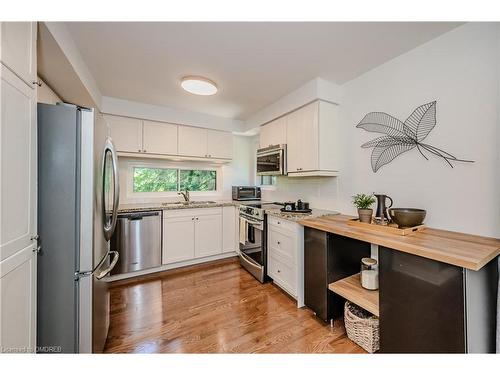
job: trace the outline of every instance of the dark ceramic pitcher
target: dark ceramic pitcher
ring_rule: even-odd
[[[387,211],[388,208],[392,207],[393,203],[393,202],[392,198],[384,194],[374,194],[377,200],[377,207],[375,217],[378,218],[384,218],[388,220],[390,219],[390,218]],[[390,202],[390,203],[387,207],[386,204],[387,198]]]

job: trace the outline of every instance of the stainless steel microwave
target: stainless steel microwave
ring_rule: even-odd
[[[285,143],[280,145],[270,146],[266,148],[258,149],[257,152],[257,175],[287,175],[286,164],[286,147]]]
[[[232,186],[232,199],[235,200],[239,201],[252,200],[260,200],[261,198],[261,191],[260,187],[254,186]]]

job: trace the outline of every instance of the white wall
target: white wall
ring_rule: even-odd
[[[91,97],[95,105],[99,110],[101,108],[102,95],[96,82],[80,53],[67,26],[62,22],[43,22],[60,48],[83,84]]]
[[[239,120],[221,117],[192,111],[142,103],[112,97],[102,96],[102,108],[101,112],[108,114],[132,117],[156,121],[173,123],[234,132],[241,132],[243,129],[243,122]]]
[[[341,103],[341,87],[333,83],[320,78],[314,78],[295,90],[279,99],[275,102],[255,113],[246,120],[243,127],[245,131],[250,134],[260,126],[292,111],[302,106],[319,99],[337,104]]]
[[[427,224],[434,227],[496,237],[500,237],[500,195],[498,189],[500,178],[499,74],[500,70],[498,25],[474,22],[455,29],[345,84],[342,88],[342,104],[339,109],[342,133],[341,164],[341,177],[300,181],[290,178],[279,177],[275,191],[265,191],[262,196],[267,200],[300,198],[310,201],[312,206],[338,210],[351,214],[356,213],[349,200],[352,195],[359,192],[382,192],[394,197],[395,206],[424,208],[428,211]],[[383,111],[403,120],[418,106],[437,99],[437,124],[425,142],[451,153],[460,158],[476,160],[474,164],[456,163],[454,169],[449,168],[444,161],[432,156],[427,161],[415,150],[403,154],[377,172],[372,172],[370,164],[371,149],[360,149],[361,144],[379,135],[354,128],[365,114],[372,111]]]

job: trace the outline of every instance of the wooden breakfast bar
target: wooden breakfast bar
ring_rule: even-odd
[[[345,298],[378,316],[380,320],[380,352],[389,353],[490,353],[495,351],[495,343],[498,266],[497,258],[500,254],[500,239],[491,238],[430,228],[405,236],[377,232],[347,224],[353,217],[344,215],[334,215],[300,220],[300,224],[304,226],[305,286],[305,304],[315,310],[321,310],[320,316],[325,320],[340,318]],[[371,244],[378,245],[379,275],[379,291],[365,291],[359,284],[359,262],[356,267],[354,261],[370,253]],[[324,280],[318,284],[316,275],[309,275],[307,262],[317,264],[320,257],[324,257],[327,267]],[[326,307],[316,309],[318,298],[311,290],[313,286],[326,289],[327,299]]]

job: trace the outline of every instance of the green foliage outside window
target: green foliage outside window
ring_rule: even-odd
[[[216,191],[216,171],[212,170],[179,170],[180,176],[180,190],[199,191]]]
[[[189,170],[162,168],[140,167],[134,167],[133,176],[133,192],[166,192],[182,190],[197,191],[216,191],[216,176],[217,172],[214,170]]]

